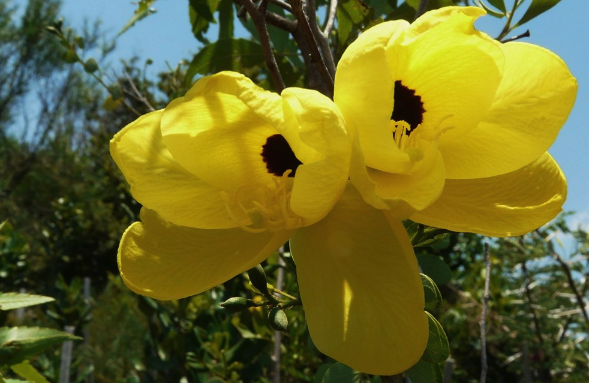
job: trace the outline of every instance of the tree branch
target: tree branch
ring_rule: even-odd
[[[286,31],[292,34],[296,31],[297,27],[297,21],[288,19],[272,12],[266,12],[266,20],[269,24]]]
[[[481,359],[481,375],[480,382],[485,383],[487,374],[488,366],[487,360],[486,345],[486,321],[487,311],[489,299],[489,287],[490,281],[491,265],[489,253],[489,246],[486,241],[484,244],[484,250],[486,270],[485,279],[483,300],[483,304],[480,322]]]
[[[415,15],[415,19],[419,18],[419,17],[425,13],[428,5],[429,0],[421,0]]]
[[[531,35],[529,29],[525,32],[521,34],[501,41],[501,43],[505,43],[515,41],[524,38],[530,37]]]
[[[271,3],[278,6],[279,7],[292,14],[293,12],[291,5],[281,0],[267,0]]]
[[[235,0],[238,4],[243,6],[247,11],[251,18],[258,33],[260,42],[264,55],[267,67],[277,92],[281,93],[285,86],[272,49],[266,23],[266,12],[267,0],[262,0],[262,1],[258,9],[251,0]]]
[[[552,256],[559,264],[562,268],[565,273],[569,285],[575,296],[580,309],[587,324],[589,327],[589,316],[586,309],[584,300],[577,288],[570,269],[568,265],[553,248],[552,244],[550,244],[551,252],[552,252]]]
[[[326,92],[321,92],[332,99],[334,86],[334,81],[323,59],[316,40],[304,10],[302,0],[290,0],[293,10],[293,12],[298,22],[298,29],[306,42],[306,44],[302,46],[299,44],[303,56],[310,55],[312,67],[308,67],[310,73],[313,67],[319,72],[321,78],[325,85]],[[309,62],[306,58],[305,62]],[[293,35],[296,39],[297,37]]]
[[[137,88],[135,83],[126,70],[122,70],[125,77],[130,85],[132,90],[133,91],[128,93],[133,96],[137,99],[137,100],[141,102],[147,107],[150,112],[155,111],[154,107],[148,101]]]
[[[329,43],[328,35],[324,34],[319,28],[316,15],[316,7],[315,0],[307,0],[308,16],[310,24],[310,27],[317,42],[321,50],[321,54],[324,62],[332,78],[335,76],[335,64],[332,53],[330,48]]]

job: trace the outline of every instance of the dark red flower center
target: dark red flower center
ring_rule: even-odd
[[[410,125],[411,130],[406,132],[407,137],[419,124],[423,123],[423,115],[425,111],[421,96],[417,95],[415,90],[409,88],[403,85],[401,81],[395,81],[394,98],[394,105],[391,119],[398,122],[400,121],[404,121]]]
[[[302,163],[295,155],[285,138],[278,133],[267,138],[266,142],[262,147],[261,155],[269,173],[279,177],[281,177],[289,168],[292,172],[287,177],[294,177],[297,169]]]

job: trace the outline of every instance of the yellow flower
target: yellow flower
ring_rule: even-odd
[[[390,213],[369,206],[348,180],[352,144],[339,111],[332,101],[317,92],[293,88],[285,89],[280,96],[263,90],[241,75],[229,71],[199,80],[186,96],[173,101],[166,109],[145,115],[123,129],[111,142],[111,154],[129,182],[133,196],[143,205],[140,222],[132,224],[123,235],[118,254],[119,269],[125,284],[135,292],[158,299],[175,299],[197,294],[226,281],[258,264],[290,238],[291,250],[296,263],[300,291],[311,336],[318,349],[328,355],[361,371],[376,374],[392,374],[404,371],[419,360],[427,343],[428,323],[424,308],[424,296],[415,256],[408,237],[400,221],[391,218]]]
[[[575,100],[577,84],[563,61],[551,52],[538,46],[519,42],[501,44],[473,28],[474,21],[486,12],[477,7],[447,7],[426,14],[411,25],[404,21],[384,22],[367,31],[345,51],[336,71],[334,99],[345,119],[349,130],[357,132],[351,170],[351,179],[368,203],[379,209],[389,209],[399,220],[408,218],[427,225],[494,236],[520,235],[536,228],[557,216],[566,197],[566,181],[556,162],[546,153],[567,118]]]

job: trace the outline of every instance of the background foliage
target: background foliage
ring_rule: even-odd
[[[171,99],[183,95],[198,77],[226,69],[240,71],[265,88],[275,88],[266,69],[264,53],[251,19],[241,17],[241,8],[229,0],[189,0],[187,9],[195,38],[208,45],[177,67],[149,78],[145,71],[151,60],[131,57],[112,68],[104,67],[104,59],[115,48],[113,42],[105,41],[97,23],[75,32],[59,16],[59,0],[29,0],[16,5],[6,0],[0,2],[0,79],[0,221],[8,220],[0,227],[0,292],[23,291],[54,297],[53,302],[16,311],[0,311],[0,332],[20,326],[60,329],[74,325],[76,334],[85,340],[75,342],[71,381],[123,382],[271,382],[279,376],[283,382],[380,382],[381,378],[362,375],[318,353],[309,336],[301,307],[287,309],[288,329],[281,336],[268,325],[267,314],[260,306],[233,313],[218,306],[232,296],[260,300],[245,274],[198,296],[164,303],[133,294],[125,288],[117,274],[116,251],[121,234],[137,217],[140,207],[130,196],[126,182],[108,155],[108,142],[113,134],[140,115],[166,105]],[[414,382],[442,381],[443,372],[454,382],[478,381],[481,372],[479,326],[485,275],[483,242],[489,243],[492,266],[487,338],[490,382],[588,382],[589,359],[587,302],[589,237],[585,231],[567,226],[563,215],[557,221],[524,237],[493,240],[470,234],[444,233],[407,222],[422,270],[439,286],[444,303],[429,309],[442,324],[449,339],[449,362],[422,364],[407,375]],[[401,19],[413,20],[420,2],[343,0],[336,9],[337,27],[327,36],[337,59],[362,29],[385,20]],[[285,85],[321,88],[299,48],[304,42],[269,24],[269,36]],[[490,14],[505,20],[505,27],[498,39],[505,39],[516,27],[548,10],[559,1],[517,1],[508,6],[501,0],[483,3]],[[270,282],[297,297],[296,270],[287,253],[282,262],[276,253],[263,266]],[[65,338],[30,359],[30,365],[52,383],[59,380],[60,350],[55,346]],[[142,0],[121,33],[152,13],[153,0]],[[0,374],[13,378],[20,375],[1,358],[8,345],[0,335]],[[294,17],[271,1],[267,9],[290,22]],[[324,25],[329,3],[317,0],[319,22]],[[469,1],[431,0],[428,8],[435,8]],[[213,22],[219,26],[217,39],[208,41],[206,32]],[[516,7],[525,8],[519,21],[512,18]],[[252,35],[236,35],[238,22]],[[101,52],[102,57],[87,57],[88,51]],[[568,237],[565,248],[558,241]]]

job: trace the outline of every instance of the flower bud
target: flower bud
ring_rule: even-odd
[[[265,296],[269,296],[270,294],[267,285],[267,279],[264,271],[262,266],[259,264],[247,272],[251,282],[253,286]]]
[[[255,306],[254,302],[243,297],[232,297],[224,302],[220,303],[220,306],[232,312],[239,312],[251,307]]]
[[[274,330],[279,331],[286,333],[287,332],[288,320],[286,315],[284,311],[277,307],[273,307],[270,311],[268,315],[269,324]]]

